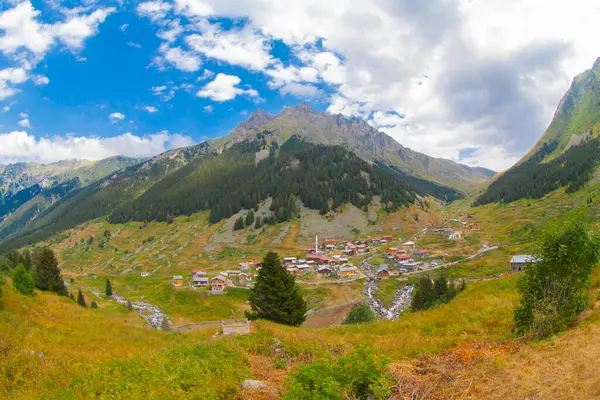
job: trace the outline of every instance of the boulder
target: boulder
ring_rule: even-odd
[[[262,382],[257,380],[245,380],[241,383],[240,387],[241,389],[252,390],[259,390],[266,389],[266,385]]]

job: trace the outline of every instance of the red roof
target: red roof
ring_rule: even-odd
[[[399,259],[406,260],[406,259],[410,259],[410,256],[406,254],[398,254],[395,256]]]
[[[316,254],[312,254],[314,255],[307,255],[306,258],[308,260],[315,260],[328,261],[328,258],[322,255]]]

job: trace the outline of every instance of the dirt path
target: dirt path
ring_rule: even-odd
[[[302,325],[303,328],[322,328],[340,325],[346,317],[352,308],[357,302],[352,302],[346,304],[330,307],[309,313],[305,321]]]

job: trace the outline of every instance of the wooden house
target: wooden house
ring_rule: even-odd
[[[297,257],[284,257],[283,260],[282,265],[286,266],[289,265],[295,265],[297,262]]]
[[[194,276],[192,279],[192,285],[195,287],[205,287],[209,286],[209,280],[207,277],[199,276]]]
[[[247,284],[249,280],[249,275],[243,272],[238,275],[238,279],[239,285],[243,286]]]
[[[424,258],[429,256],[431,252],[427,249],[418,249],[413,252],[413,257],[418,258]]]
[[[303,264],[299,264],[296,266],[299,275],[302,275],[310,273],[311,269],[310,265],[309,265],[305,263],[301,263]]]
[[[393,240],[393,239],[392,235],[385,235],[381,237],[383,238],[382,239],[387,241],[388,242],[394,241]]]
[[[290,265],[286,267],[287,271],[292,275],[297,275],[298,273],[298,268],[294,265]]]
[[[202,269],[194,269],[191,274],[192,277],[197,276],[201,277],[205,277],[206,275],[206,270]]]
[[[377,277],[381,279],[385,279],[389,278],[390,274],[389,265],[387,264],[380,264],[377,271]]]
[[[317,268],[317,273],[322,276],[325,277],[329,277],[332,275],[333,271],[331,268],[325,266],[321,266]]]
[[[220,275],[213,277],[210,281],[211,288],[211,292],[217,294],[224,293],[224,291],[226,287],[226,278]]]
[[[183,285],[184,283],[184,279],[182,276],[178,275],[172,277],[172,285],[175,287],[179,287]]]
[[[349,277],[353,277],[359,275],[358,270],[354,265],[350,264],[344,264],[339,267],[337,273],[340,278]]]

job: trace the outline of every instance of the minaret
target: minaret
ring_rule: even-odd
[[[319,252],[318,239],[318,235],[316,235],[315,238],[315,254],[318,254]]]

